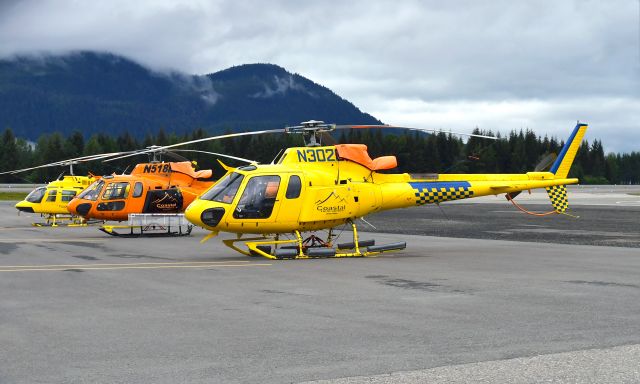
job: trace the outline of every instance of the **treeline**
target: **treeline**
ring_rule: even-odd
[[[499,137],[499,141],[473,137],[465,141],[460,137],[444,133],[430,135],[418,132],[383,130],[347,130],[333,136],[339,143],[360,143],[368,145],[370,156],[396,155],[399,163],[398,171],[414,173],[520,173],[533,170],[550,153],[558,153],[565,143],[554,138],[540,137],[530,130],[511,131],[508,136],[477,130],[473,133]],[[144,140],[137,140],[129,132],[116,137],[104,134],[96,134],[86,139],[79,131],[65,137],[58,132],[41,136],[35,144],[16,137],[11,129],[7,128],[2,134],[0,142],[0,171],[25,168],[86,155],[137,150],[153,145],[166,145],[210,136],[203,130],[196,130],[186,135],[167,134],[163,129],[155,135],[147,135]],[[578,177],[584,184],[640,184],[640,152],[605,155],[601,141],[595,139],[593,142],[583,141],[569,176]],[[178,148],[222,153],[268,163],[285,147],[304,145],[299,135],[268,134],[205,142]],[[145,154],[109,162],[93,161],[73,165],[74,174],[104,174],[128,172],[134,164],[151,160],[150,155]],[[0,182],[43,182],[53,180],[60,174],[69,172],[69,166],[41,168],[15,175],[0,175]],[[217,176],[224,172],[213,155],[199,153],[175,151],[175,155],[164,155],[164,160],[180,160],[179,156],[197,161],[200,168],[212,168]],[[237,166],[243,164],[237,161],[221,158],[226,164]]]

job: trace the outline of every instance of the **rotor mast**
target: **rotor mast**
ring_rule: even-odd
[[[311,147],[322,146],[322,135],[334,130],[336,126],[335,124],[328,124],[323,121],[312,120],[303,122],[298,126],[285,127],[285,132],[290,133],[302,133],[305,146]]]
[[[162,146],[152,145],[146,148],[152,154],[151,163],[156,163],[160,162],[161,156],[160,158],[161,150]]]

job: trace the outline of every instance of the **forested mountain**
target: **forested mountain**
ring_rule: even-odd
[[[210,133],[226,130],[272,128],[295,124],[312,119],[343,123],[366,124],[380,122],[329,90],[310,80],[272,64],[252,64],[238,66],[206,75],[154,72],[126,58],[107,53],[78,52],[60,56],[26,56],[0,60],[0,129],[10,127],[17,136],[35,141],[43,133],[61,132],[64,136],[79,130],[86,138],[95,133],[106,133],[117,135],[127,132],[137,139],[157,132],[161,128],[182,135],[200,127]]]

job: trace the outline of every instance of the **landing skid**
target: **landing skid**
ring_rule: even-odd
[[[247,238],[227,239],[222,241],[225,245],[242,254],[249,256],[261,256],[266,258],[279,260],[290,259],[333,258],[358,257],[365,257],[374,256],[381,253],[401,250],[406,248],[406,242],[400,242],[375,246],[375,240],[359,241],[356,225],[351,223],[353,234],[353,242],[336,244],[335,248],[332,243],[333,235],[331,229],[326,241],[313,234],[304,240],[299,231],[293,232],[294,239],[281,240],[278,235],[272,237],[266,236]],[[235,243],[244,243],[245,249],[238,247]]]
[[[182,226],[179,226],[177,230],[171,227],[157,226],[141,226],[119,225],[103,225],[100,230],[112,236],[128,238],[145,237],[177,237],[190,235],[194,225],[189,225],[184,227],[184,232]],[[128,230],[128,232],[119,232],[116,230]]]
[[[44,218],[45,222],[36,223],[32,223],[33,226],[38,227],[77,227],[86,226],[89,224],[96,223],[98,222],[87,222],[83,217],[67,214],[42,214],[41,216]]]

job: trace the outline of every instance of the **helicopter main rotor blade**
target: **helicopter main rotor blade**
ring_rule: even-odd
[[[85,162],[91,161],[98,160],[112,156],[116,156],[127,152],[112,152],[114,153],[109,153],[93,155],[89,155],[80,157],[63,160],[59,161],[26,168],[8,171],[0,172],[0,175],[7,174],[14,174],[42,168],[60,166],[64,166],[69,165],[74,163]]]
[[[335,125],[333,129],[402,129],[418,131],[433,133],[448,133],[462,136],[483,138],[497,140],[498,138],[496,137],[484,135],[473,134],[454,132],[425,128],[408,127],[402,126],[396,126],[383,124],[381,125]]]
[[[193,140],[185,142],[159,147],[162,149],[166,149],[196,143],[207,141],[244,136],[248,136],[264,134],[271,133],[283,133],[285,129],[270,129],[272,130],[251,131],[241,132],[222,135],[205,138]]]
[[[80,162],[98,160],[103,159],[103,162],[109,162],[141,154],[145,154],[157,152],[164,152],[168,149],[192,144],[221,139],[275,133],[287,133],[298,132],[293,129],[300,128],[304,130],[313,131],[314,127],[308,126],[301,126],[287,127],[283,129],[277,129],[240,132],[208,137],[164,146],[159,146],[142,150],[109,153],[105,154],[84,156],[22,169],[0,172],[0,175],[17,173],[47,167],[68,165],[74,162]],[[343,125],[325,124],[321,122],[313,122],[322,124],[318,125],[320,133],[325,142],[331,145],[337,144],[331,136],[325,133],[335,129],[403,129],[434,133],[448,133],[463,136],[484,138],[496,140],[498,139],[492,136],[452,132],[446,132],[441,130],[422,128],[396,126],[380,124],[376,125]],[[238,160],[252,163],[256,162],[247,159],[237,158],[230,156],[217,153],[218,156],[224,156]]]
[[[203,138],[164,146],[160,146],[152,149],[148,149],[137,152],[139,153],[130,154],[106,160],[102,162],[107,162],[132,156],[139,154],[158,152],[166,151],[167,149],[208,141],[217,140],[236,137],[257,135],[271,133],[281,133],[285,132],[284,129],[274,129],[270,130],[252,131],[234,133]]]
[[[163,152],[163,155],[172,159],[175,161],[181,162],[190,161],[190,160],[186,158],[179,154],[175,153],[175,151],[165,151],[167,152]]]
[[[146,148],[122,153],[122,156],[112,157],[102,161],[105,162],[109,162],[119,160],[121,159],[139,155],[158,153],[164,154],[171,157],[173,155],[177,161],[189,161],[189,160],[176,154],[169,151],[161,150],[164,147],[153,145]]]
[[[180,149],[175,149],[171,151],[174,152],[191,152],[209,154],[222,157],[229,158],[235,160],[246,162],[252,164],[257,164],[258,162],[254,160],[251,160],[239,157],[223,154],[214,152],[198,150]]]
[[[103,162],[109,162],[117,160],[124,158],[126,158],[142,154],[152,153],[155,151],[151,150],[144,149],[140,150],[133,151],[129,153],[124,154],[121,156],[113,157],[103,160]]]

